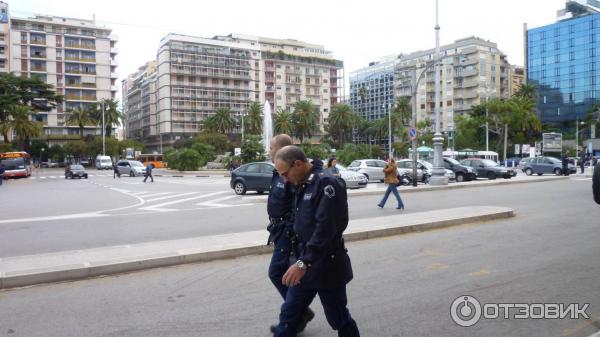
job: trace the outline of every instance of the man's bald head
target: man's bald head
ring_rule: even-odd
[[[275,136],[271,139],[269,153],[270,158],[273,160],[278,150],[286,146],[291,145],[293,144],[290,136],[286,134],[280,134]]]

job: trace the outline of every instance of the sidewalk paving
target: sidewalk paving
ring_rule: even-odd
[[[122,273],[151,268],[237,257],[246,255],[267,253],[272,250],[272,246],[266,246],[267,230],[255,231],[207,236],[176,240],[154,242],[32,255],[0,258],[0,289],[19,287],[43,283],[73,280],[112,274]],[[433,229],[462,224],[506,218],[514,216],[514,212],[511,208],[488,206],[477,206],[446,209],[389,216],[351,220],[345,234],[346,241],[353,241]]]

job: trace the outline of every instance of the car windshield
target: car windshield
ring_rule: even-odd
[[[359,167],[361,163],[360,161],[354,161],[348,166],[351,167]]]
[[[485,159],[484,159],[480,162],[486,167],[492,167],[499,166],[499,164],[491,160]]]
[[[335,166],[340,172],[347,171],[347,168],[344,166],[340,164],[336,164],[336,166]]]
[[[71,165],[71,170],[84,170],[83,166],[81,165]]]
[[[141,162],[137,161],[130,161],[130,165],[133,167],[142,167],[144,166]]]
[[[450,158],[446,158],[447,161],[454,165],[460,165],[460,164],[456,159]]]
[[[107,163],[112,164],[112,161],[109,159],[101,159],[101,163]]]

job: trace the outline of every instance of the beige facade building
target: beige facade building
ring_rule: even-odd
[[[123,84],[124,110],[127,116],[126,136],[145,142],[151,151],[162,151],[163,146],[171,146],[176,140],[192,136],[203,130],[203,119],[213,115],[218,108],[229,108],[237,119],[246,113],[250,101],[270,102],[272,110],[291,109],[298,100],[311,100],[319,109],[322,126],[332,108],[342,98],[343,65],[321,46],[288,39],[284,40],[238,35],[217,36],[212,39],[174,34],[170,34],[161,40],[157,56],[156,72],[152,77],[147,69],[132,75]],[[155,82],[156,110],[135,108],[139,99],[136,89],[141,88],[135,79],[145,78],[148,93],[154,91],[148,82]]]
[[[101,99],[109,99],[114,98],[118,89],[115,83],[117,79],[116,69],[118,65],[116,44],[117,40],[109,28],[99,26],[92,20],[87,20],[39,15],[29,18],[16,18],[9,15],[7,3],[0,3],[0,72],[10,72],[16,75],[40,78],[56,88],[57,93],[65,97],[65,101],[54,110],[37,114],[36,119],[44,124],[44,137],[49,141],[58,143],[74,138],[79,132],[78,127],[66,125],[65,112],[71,109],[84,109],[91,104]],[[91,124],[85,129],[86,134],[100,134],[100,128]]]
[[[510,81],[509,83],[510,87],[509,91],[511,97],[516,93],[525,82],[525,79],[524,68],[519,66],[511,66],[510,71]]]
[[[479,104],[490,98],[508,98],[510,94],[510,66],[507,61],[505,54],[500,51],[495,43],[475,37],[471,37],[455,41],[450,45],[441,46],[440,74],[441,88],[440,102],[441,130],[452,131],[454,127],[454,115],[471,113],[473,105]],[[400,55],[395,67],[395,97],[411,96],[412,79],[421,77],[418,85],[416,98],[417,106],[417,120],[429,119],[434,120],[435,110],[435,86],[433,61],[435,53],[435,48],[406,55]]]

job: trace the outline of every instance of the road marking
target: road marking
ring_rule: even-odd
[[[200,193],[198,192],[186,192],[188,193],[184,193],[172,195],[160,197],[149,199],[144,200],[147,202],[151,202],[159,200],[169,199],[179,197],[195,194]]]
[[[154,197],[167,194],[174,193],[172,192],[160,192],[162,193],[157,193],[143,196],[147,198],[150,197]]]
[[[188,201],[193,200],[204,198],[225,193],[231,193],[228,191],[219,191],[221,192],[216,192],[202,195],[189,198],[181,199],[176,200],[150,206],[141,208],[138,209],[144,210],[159,211],[159,212],[172,211],[171,209],[160,208],[163,206],[171,205]]]
[[[7,223],[35,222],[42,221],[66,220],[73,219],[87,218],[96,217],[108,216],[104,214],[100,214],[97,212],[91,212],[89,213],[84,213],[64,215],[54,216],[39,217],[25,218],[16,219],[0,220],[0,224]]]
[[[217,202],[227,200],[234,198],[236,198],[239,196],[234,195],[232,196],[228,196],[220,198],[215,199],[208,202],[200,203],[196,204],[200,206],[219,207],[233,207],[237,205],[224,204],[220,204]]]

